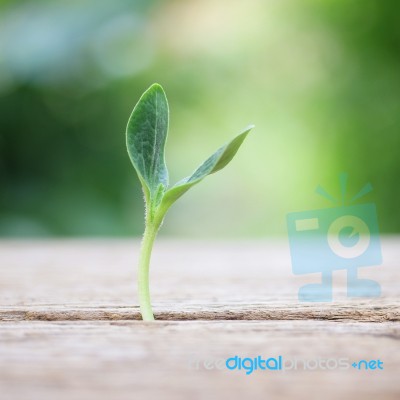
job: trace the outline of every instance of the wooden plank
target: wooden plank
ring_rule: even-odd
[[[176,303],[188,308],[192,303],[204,305],[247,304],[281,304],[295,307],[297,314],[299,303],[297,297],[299,287],[304,284],[320,281],[319,274],[296,276],[291,273],[289,248],[284,240],[239,241],[235,242],[173,241],[160,238],[155,247],[151,270],[151,292],[155,307],[164,303],[173,307]],[[137,240],[58,240],[52,241],[0,241],[0,303],[4,306],[37,306],[42,305],[126,307],[133,307],[136,302],[136,267],[139,245]],[[382,242],[384,261],[382,266],[359,268],[359,277],[378,280],[382,287],[382,297],[375,299],[350,299],[346,297],[346,275],[344,271],[334,271],[334,307],[354,304],[356,308],[375,304],[379,307],[386,303],[391,308],[398,304],[400,272],[398,261],[400,257],[400,239],[388,237]],[[329,303],[323,303],[322,307],[329,307]]]
[[[342,271],[335,272],[334,303],[298,303],[297,290],[302,284],[317,282],[318,276],[293,276],[290,266],[290,256],[285,240],[269,240],[226,242],[158,240],[153,257],[151,283],[154,307],[158,322],[146,323],[135,320],[139,317],[136,299],[135,268],[139,245],[138,241],[118,240],[0,241],[0,399],[88,399],[208,399],[235,398],[308,399],[400,399],[399,366],[400,314],[399,310],[400,238],[388,237],[383,240],[384,265],[359,269],[360,277],[375,279],[382,285],[383,295],[376,299],[350,299],[346,297],[346,276]],[[384,370],[332,369],[269,371],[255,371],[247,376],[244,371],[213,368],[205,368],[235,355],[246,357],[282,355],[285,361],[309,361],[345,358],[352,361],[382,359]]]
[[[314,398],[335,399],[399,399],[400,387],[398,379],[400,357],[398,352],[400,335],[398,323],[364,323],[325,321],[193,321],[144,323],[137,321],[68,321],[64,322],[18,321],[1,323],[0,370],[0,385],[3,399],[137,399],[142,397],[146,399],[213,399],[230,398],[305,399]],[[217,360],[229,358],[235,355],[246,357],[277,357],[281,354],[286,361],[298,359],[298,370],[278,371],[256,371],[247,376],[244,371],[211,368]],[[362,359],[379,359],[383,361],[383,370],[357,370],[353,368],[325,370],[303,370],[301,359],[312,365],[316,360],[347,359],[352,362]]]

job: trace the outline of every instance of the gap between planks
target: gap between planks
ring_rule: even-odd
[[[381,304],[357,302],[353,304],[346,303],[342,304],[321,305],[321,303],[292,305],[276,304],[233,304],[215,305],[195,304],[174,306],[162,305],[153,307],[155,318],[159,320],[208,320],[212,321],[219,320],[322,320],[330,321],[337,320],[369,322],[400,321],[400,308],[397,302]],[[0,321],[58,321],[135,320],[141,320],[138,306],[110,306],[102,305],[89,307],[84,305],[80,306],[71,306],[44,305],[40,306],[0,306]]]

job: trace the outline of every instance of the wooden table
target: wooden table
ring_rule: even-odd
[[[318,281],[318,275],[294,276],[291,271],[289,250],[285,240],[263,240],[220,242],[167,240],[160,237],[154,250],[151,275],[151,289],[157,322],[147,324],[139,320],[135,279],[139,242],[134,240],[0,241],[0,400],[127,399],[322,399],[400,399],[400,321],[399,280],[400,237],[383,238],[384,265],[359,269],[360,277],[375,279],[382,285],[383,295],[376,299],[350,299],[346,297],[346,274],[342,271],[334,272],[334,301],[330,303],[298,303],[297,292],[301,285]],[[247,375],[245,370],[228,370],[224,365],[226,359],[236,355],[243,357],[282,357],[286,370],[258,370]],[[383,369],[359,369],[347,364],[363,360],[381,360]]]

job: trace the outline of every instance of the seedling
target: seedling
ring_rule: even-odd
[[[149,269],[151,254],[155,238],[166,213],[173,203],[192,187],[201,181],[207,176],[225,167],[232,159],[247,135],[254,126],[250,126],[228,143],[221,147],[207,159],[189,176],[181,180],[170,188],[164,153],[168,130],[169,120],[169,111],[167,99],[164,91],[159,84],[153,84],[141,97],[134,108],[127,125],[126,136],[128,154],[140,180],[144,194],[145,204],[145,229],[142,241],[139,259],[138,282],[138,289],[140,308],[143,320],[148,321],[154,320],[150,299],[149,284]]]

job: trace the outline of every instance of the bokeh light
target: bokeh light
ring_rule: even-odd
[[[171,115],[167,160],[172,182],[187,175],[214,150],[250,123],[257,125],[232,163],[224,171],[209,178],[182,198],[172,209],[160,234],[197,237],[257,237],[286,234],[285,216],[290,212],[332,206],[313,192],[318,183],[334,194],[340,194],[338,178],[342,171],[349,173],[349,193],[354,194],[367,182],[371,182],[375,190],[364,199],[377,204],[381,232],[399,232],[400,118],[400,27],[397,16],[400,6],[393,2],[367,1],[284,1],[280,0],[160,1],[91,0],[71,1],[3,1],[0,7],[0,236],[111,236],[140,235],[143,228],[143,201],[138,180],[126,154],[124,134],[127,118],[140,95],[153,81],[162,84],[169,99]]]

